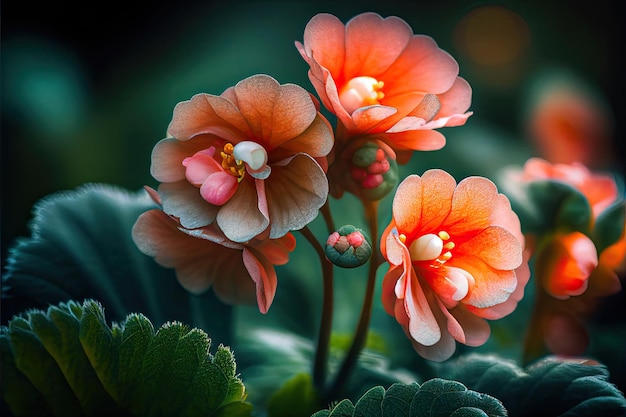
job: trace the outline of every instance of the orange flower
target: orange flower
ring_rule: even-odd
[[[432,38],[422,35],[414,35],[409,25],[398,17],[383,18],[376,13],[364,13],[356,16],[344,26],[335,16],[322,13],[313,17],[304,29],[304,43],[296,42],[296,46],[304,59],[310,65],[309,77],[322,102],[327,109],[337,116],[345,132],[338,136],[351,137],[365,135],[380,136],[396,151],[441,149],[445,144],[444,135],[432,129],[463,125],[472,112],[467,112],[471,102],[471,89],[468,83],[458,76],[458,64],[449,54],[439,48]]]
[[[327,198],[326,157],[333,145],[333,134],[327,120],[323,118],[310,94],[301,87],[291,84],[280,85],[275,79],[265,75],[256,75],[243,80],[220,95],[197,94],[191,100],[179,103],[176,107],[168,131],[169,137],[160,141],[153,149],[151,171],[153,177],[162,183],[158,189],[165,213],[178,218],[183,228],[195,229],[207,226],[215,222],[227,238],[235,242],[244,243],[269,230],[268,238],[278,238],[293,230],[298,230],[314,219]]]
[[[527,121],[530,137],[543,157],[553,163],[561,163],[565,164],[577,162],[590,166],[604,166],[613,159],[611,144],[613,132],[613,120],[606,104],[599,95],[594,93],[591,88],[565,73],[559,72],[553,75],[547,74],[540,78],[535,88],[536,94],[532,101]]]
[[[416,351],[426,358],[439,361],[449,358],[455,352],[455,340],[470,346],[478,346],[486,341],[491,331],[485,319],[498,319],[512,312],[523,294],[523,289],[529,278],[529,271],[523,251],[524,241],[518,217],[511,209],[508,198],[499,193],[492,181],[481,177],[466,178],[457,185],[453,177],[441,170],[428,170],[420,177],[412,174],[400,184],[393,201],[393,218],[381,237],[381,251],[391,265],[383,281],[383,304],[389,314],[394,315],[412,341]]]
[[[278,239],[257,238],[243,244],[231,241],[213,224],[204,228],[192,230],[186,229],[175,219],[159,209],[153,209],[142,214],[133,227],[132,236],[140,251],[154,258],[161,266],[175,269],[178,281],[187,290],[195,294],[200,294],[212,287],[216,295],[224,302],[230,304],[252,304],[256,301],[262,314],[267,312],[273,300],[277,285],[277,277],[274,266],[287,263],[290,252],[295,249],[295,238],[290,232]]]

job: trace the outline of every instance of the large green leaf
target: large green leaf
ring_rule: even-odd
[[[506,416],[507,412],[500,401],[488,395],[467,389],[464,385],[457,381],[435,378],[424,382],[421,386],[415,382],[410,384],[395,383],[386,390],[381,386],[374,387],[369,390],[354,404],[348,400],[343,400],[329,410],[322,410],[315,413],[313,417],[428,417],[448,416],[463,417],[481,416],[486,417]]]
[[[511,361],[492,356],[468,355],[443,365],[441,369],[446,377],[460,381],[471,389],[489,394],[501,400],[509,412],[510,417],[535,416],[541,415],[550,416],[626,416],[626,401],[622,393],[608,381],[608,372],[606,368],[595,361],[547,357],[523,369]]]
[[[35,206],[31,237],[18,239],[10,251],[2,286],[2,315],[4,324],[14,315],[30,308],[44,309],[48,306],[72,300],[97,299],[106,309],[109,320],[120,321],[133,312],[141,312],[156,324],[177,320],[203,329],[225,343],[230,343],[232,308],[221,303],[211,291],[199,296],[191,295],[178,284],[173,270],[163,268],[137,249],[131,237],[131,229],[140,214],[155,206],[144,191],[132,193],[104,184],[86,184],[75,191],[62,192],[46,197]]]
[[[251,416],[251,404],[244,402],[247,394],[237,374],[233,353],[221,344],[214,355],[210,353],[211,341],[206,333],[196,328],[192,329],[179,322],[168,322],[155,331],[150,321],[142,314],[131,314],[119,325],[107,326],[101,304],[88,300],[81,305],[71,301],[50,307],[46,312],[33,310],[15,318],[0,332],[0,344],[2,351],[2,397],[14,415],[98,416],[102,415],[161,416],[165,415],[188,416],[208,415],[223,416]]]

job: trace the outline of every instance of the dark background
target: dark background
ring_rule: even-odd
[[[362,11],[375,11],[384,16],[398,15],[410,23],[416,33],[428,34],[459,61],[461,73],[474,88],[472,110],[476,111],[468,124],[486,124],[506,133],[501,141],[523,138],[522,112],[528,80],[547,67],[565,68],[590,85],[605,99],[615,119],[614,139],[616,158],[610,164],[622,170],[624,158],[625,72],[624,63],[624,7],[621,2],[539,2],[517,1],[501,2],[459,1],[361,1],[347,6],[337,1],[264,2],[258,1],[226,2],[196,1],[160,2],[139,6],[137,2],[93,2],[70,6],[55,2],[2,1],[2,174],[2,260],[14,238],[30,234],[27,227],[34,202],[48,194],[74,188],[86,182],[107,182],[134,190],[154,182],[149,174],[150,150],[164,134],[175,104],[199,92],[220,93],[227,87],[254,73],[268,73],[281,82],[295,82],[312,91],[306,75],[307,68],[292,43],[301,39],[305,25],[316,12],[331,12],[344,21]],[[464,20],[474,9],[501,5],[521,19],[523,41],[513,60],[505,65],[488,65],[478,62],[464,46],[458,30]],[[494,22],[486,31],[497,44],[500,30],[509,33],[510,27],[500,27]]]

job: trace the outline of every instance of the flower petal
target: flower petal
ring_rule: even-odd
[[[249,136],[249,128],[244,118],[232,102],[222,97],[201,93],[193,96],[190,100],[181,102],[175,106],[172,120],[168,128],[168,133],[179,140],[185,141],[200,134],[212,134],[231,142],[242,140]]]
[[[489,226],[455,247],[455,256],[461,257],[468,256],[475,256],[479,258],[492,268],[502,270],[512,270],[518,267],[522,262],[522,247],[518,239],[506,229],[498,226]]]
[[[451,88],[456,79],[459,72],[459,67],[456,61],[446,52],[440,49],[436,43],[431,37],[424,35],[416,35],[411,38],[409,43],[391,67],[380,77],[386,81],[386,94],[391,95],[401,94],[411,90],[434,94],[442,94]]]
[[[438,98],[441,104],[438,114],[438,118],[446,117],[457,114],[463,114],[470,108],[472,99],[472,91],[471,87],[467,81],[460,77],[456,77],[454,83],[450,89],[438,95]]]
[[[200,137],[193,141],[187,141],[183,142],[172,138],[165,138],[158,142],[152,150],[150,171],[152,176],[159,182],[175,182],[185,179],[185,166],[182,164],[184,159],[193,155],[202,150],[208,149],[212,146],[213,142],[210,137]]]
[[[246,268],[252,279],[256,285],[256,297],[260,312],[266,314],[274,298],[277,286],[277,276],[273,265],[266,258],[255,251],[251,248],[244,248],[243,255],[243,261]]]
[[[236,177],[224,171],[218,171],[208,176],[200,188],[200,194],[204,200],[213,205],[220,206],[229,201],[237,190],[238,182]]]
[[[393,144],[394,148],[399,149],[408,149],[418,151],[429,151],[438,150],[444,147],[446,143],[445,136],[439,132],[434,130],[418,129],[412,129],[395,132],[389,132],[385,134],[385,138],[388,142]],[[399,122],[403,123],[410,118],[405,118]]]
[[[488,179],[483,177],[469,177],[460,181],[454,193],[450,215],[446,220],[447,232],[451,235],[458,239],[461,236],[472,234],[489,226],[491,215],[497,202],[497,189],[494,183]]]
[[[154,209],[140,215],[132,230],[132,236],[140,251],[155,258],[156,262],[167,268],[175,268],[177,277],[183,287],[194,294],[199,294],[205,291],[217,281],[227,276],[229,281],[241,278],[251,281],[241,261],[241,250],[228,248],[206,240],[193,237],[179,230],[176,222],[160,210]],[[239,291],[245,294],[244,286],[239,286]],[[247,296],[248,302],[250,297],[248,292]]]
[[[413,34],[411,27],[403,20],[395,16],[384,18],[375,13],[363,13],[356,16],[347,22],[346,26],[344,75],[347,80],[359,76],[370,76],[375,77],[389,68],[400,55],[410,41]]]
[[[323,63],[324,67],[328,69],[333,76],[338,77],[341,73],[344,61],[345,47],[345,28],[343,23],[335,16],[327,13],[321,13],[314,16],[306,25],[303,38],[304,44],[295,43],[304,58],[312,57],[318,62]]]
[[[439,227],[450,211],[452,197],[456,183],[453,177],[442,170],[429,170],[424,173],[422,177],[415,175],[408,176],[398,187],[393,202],[393,212],[394,220],[400,233],[405,233],[408,240],[413,240],[414,234],[421,230],[426,230],[430,232]]]
[[[262,145],[269,151],[279,146],[284,142],[301,134],[309,127],[318,114],[314,103],[309,93],[303,88],[294,84],[287,84],[281,85],[272,77],[265,75],[256,75],[240,81],[233,89],[237,97],[237,104],[241,113],[252,130],[253,138],[257,140],[263,140]]]
[[[293,157],[272,166],[273,170],[271,180],[266,182],[266,190],[268,207],[272,220],[271,225],[270,238],[277,238],[285,235],[288,231],[300,229],[317,217],[319,209],[326,201],[328,193],[328,183],[326,175],[322,169],[313,158],[306,154],[298,154]]]
[[[409,318],[408,331],[412,338],[418,343],[427,346],[437,343],[441,337],[441,330],[429,305],[421,285],[413,272],[411,277],[407,282],[407,286],[404,301],[404,307]]]
[[[474,277],[475,281],[463,303],[469,304],[479,308],[483,308],[490,307],[505,302],[516,289],[518,281],[514,270],[505,270],[507,271],[493,269],[479,258],[471,255],[453,257],[452,265],[466,271]]]
[[[266,230],[269,224],[269,220],[267,215],[264,211],[257,192],[256,185],[257,180],[253,181],[249,181],[243,180],[239,185],[236,192],[230,200],[223,205],[217,214],[217,223],[227,237],[236,242],[246,242]]]
[[[215,220],[218,209],[218,207],[208,203],[202,197],[198,188],[190,184],[186,181],[180,181],[172,183],[163,183],[159,185],[158,192],[161,198],[163,209],[167,214],[178,218],[182,226],[189,229],[194,229],[206,226]]]

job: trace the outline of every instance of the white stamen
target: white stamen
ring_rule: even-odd
[[[444,246],[441,238],[434,234],[426,234],[417,239],[410,245],[409,250],[412,261],[423,261],[434,260],[440,256]]]
[[[257,171],[264,167],[266,165],[268,156],[266,150],[258,143],[250,141],[243,141],[238,143],[234,146],[233,155],[236,159],[245,162],[252,170]]]

